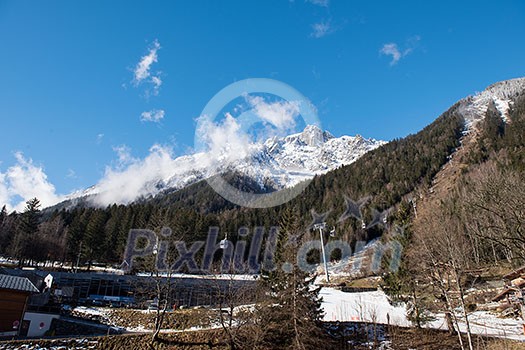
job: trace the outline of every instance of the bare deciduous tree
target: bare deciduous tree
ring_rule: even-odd
[[[465,233],[463,224],[456,214],[458,208],[453,201],[446,201],[436,205],[416,220],[414,226],[415,236],[414,255],[415,259],[413,263],[418,265],[423,275],[432,286],[436,287],[438,294],[438,299],[441,299],[458,332],[458,340],[463,350],[465,345],[459,329],[459,322],[460,318],[465,322],[468,344],[466,344],[470,350],[473,350],[473,346],[468,315],[465,302],[465,281],[466,274],[472,264],[472,245]],[[462,310],[459,318],[455,311],[458,307]]]
[[[225,274],[218,272],[211,274],[211,286],[210,290],[214,292],[214,297],[217,303],[216,314],[212,314],[219,322],[228,339],[228,345],[231,350],[244,348],[245,342],[249,341],[246,336],[249,329],[253,330],[257,320],[254,314],[254,306],[250,305],[255,301],[256,289],[254,284],[240,280],[247,277],[240,275],[235,275],[232,262],[230,271]]]
[[[525,259],[525,197],[524,174],[510,169],[505,169],[491,161],[482,165],[471,174],[468,183],[461,194],[463,205],[462,217],[466,224],[468,232],[477,238],[486,259],[492,258],[497,263],[502,257],[513,263],[523,263]]]

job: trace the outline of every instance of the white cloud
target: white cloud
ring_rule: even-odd
[[[380,51],[380,53],[384,55],[388,55],[392,56],[392,61],[391,59],[390,65],[394,65],[397,64],[400,59],[401,59],[402,55],[398,48],[397,44],[393,43],[387,43],[389,44],[384,44]]]
[[[140,120],[144,122],[153,122],[158,123],[163,119],[165,115],[165,111],[163,110],[150,110],[152,111],[148,111],[142,112]]]
[[[196,133],[198,136],[196,147],[198,152],[202,152],[200,161],[209,168],[213,169],[236,162],[249,156],[257,147],[253,139],[254,135],[247,132],[241,123],[242,115],[245,113],[250,112],[260,120],[265,122],[280,131],[286,131],[292,129],[296,123],[296,118],[300,113],[299,103],[295,101],[266,102],[262,96],[251,96],[245,93],[244,98],[250,109],[246,111],[237,119],[227,112],[224,119],[220,122],[216,122],[206,115],[200,116],[197,121],[197,128]],[[274,130],[264,128],[261,132],[260,138],[266,140]]]
[[[329,0],[305,0],[308,2],[315,5],[324,7],[328,7],[329,3]]]
[[[151,73],[151,68],[153,64],[158,62],[158,56],[157,52],[161,47],[159,41],[155,40],[152,45],[149,49],[147,54],[141,58],[139,62],[133,71],[134,74],[133,83],[136,87],[143,83],[148,83],[152,85],[152,90],[147,90],[146,93],[147,96],[152,95],[156,96],[159,92],[161,86],[163,82],[161,78],[161,73],[157,71],[156,75]]]
[[[158,95],[160,88],[162,84],[162,79],[161,81],[160,75],[156,75],[158,76],[152,76],[151,81],[151,82],[153,85],[153,95]]]
[[[333,32],[333,29],[330,23],[331,22],[324,21],[320,21],[322,22],[314,23],[312,26],[312,31],[310,35],[312,37],[317,38],[321,38]]]
[[[92,198],[95,205],[105,206],[113,203],[128,204],[141,197],[158,193],[161,189],[160,185],[167,179],[173,179],[177,183],[192,180],[187,178],[192,169],[213,170],[212,166],[217,166],[221,156],[223,160],[231,161],[230,154],[234,158],[242,155],[247,141],[240,132],[240,127],[234,118],[227,116],[223,123],[216,124],[211,121],[201,124],[203,132],[201,134],[204,142],[209,143],[208,153],[197,154],[198,162],[192,157],[186,157],[174,158],[171,147],[156,144],[151,147],[147,156],[142,159],[132,157],[130,148],[124,145],[114,148],[118,158],[111,166],[107,166],[103,177],[96,186],[97,195]]]
[[[96,203],[100,205],[107,205],[111,203],[120,203],[127,204],[140,197],[152,193],[156,193],[155,188],[158,179],[164,179],[176,173],[176,168],[171,155],[171,149],[159,145],[155,145],[150,148],[150,152],[148,156],[142,160],[131,157],[129,153],[129,148],[125,147],[116,148],[119,158],[119,164],[127,163],[128,166],[124,169],[120,166],[116,168],[111,167],[107,167],[103,178],[97,185],[99,194],[95,198]]]
[[[26,201],[32,198],[37,197],[40,201],[43,207],[51,206],[63,200],[63,196],[57,194],[54,186],[49,182],[42,166],[38,166],[34,165],[32,159],[26,159],[21,152],[15,152],[16,164],[8,168],[5,174],[0,173],[0,205],[6,204],[10,210],[14,209],[19,211],[23,210]]]
[[[75,179],[77,178],[76,172],[72,169],[68,169],[66,176],[66,178]]]
[[[270,123],[279,129],[284,130],[289,129],[295,126],[295,119],[300,113],[299,103],[296,101],[286,101],[269,103],[265,101],[263,97],[255,96],[245,95],[245,99],[253,109],[256,115],[263,120]]]
[[[160,49],[159,41],[155,40],[147,55],[143,56],[139,62],[136,66],[134,72],[134,83],[138,84],[150,77],[150,69],[152,64],[158,61],[157,51]]]
[[[119,169],[137,161],[137,159],[133,158],[131,154],[131,149],[126,145],[121,145],[113,147],[113,152],[114,150],[117,154],[118,159],[117,160],[117,166]]]
[[[205,162],[211,166],[218,163],[230,163],[246,157],[250,152],[252,145],[250,138],[247,134],[243,132],[241,126],[236,119],[227,113],[225,118],[221,123],[216,123],[207,116],[201,116],[198,121],[198,128],[197,133],[201,147],[198,151],[205,151]]]
[[[104,206],[114,203],[126,204],[134,201],[138,198],[158,193],[162,189],[160,185],[168,183],[172,186],[194,180],[188,174],[199,169],[203,171],[210,177],[217,169],[224,169],[230,164],[247,157],[256,147],[249,134],[244,131],[240,121],[227,113],[221,121],[214,121],[211,117],[204,115],[197,118],[196,143],[196,154],[191,157],[180,157],[174,159],[172,149],[166,146],[154,145],[147,156],[142,159],[132,157],[130,148],[124,145],[113,148],[117,156],[117,160],[107,167],[103,177],[96,186],[97,195],[93,197],[94,204]],[[246,103],[260,119],[279,127],[285,127],[293,125],[295,116],[299,113],[298,102],[281,102],[269,103],[260,97],[251,97],[245,95]]]
[[[395,65],[404,57],[408,55],[414,51],[418,44],[421,39],[420,36],[413,36],[406,41],[404,49],[400,49],[396,43],[388,43],[383,45],[379,52],[383,55],[391,56],[392,58],[390,64],[391,66]]]
[[[96,143],[99,144],[101,143],[105,135],[103,133],[99,133],[98,135],[97,133]]]

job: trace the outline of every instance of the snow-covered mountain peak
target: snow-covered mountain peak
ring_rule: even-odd
[[[154,196],[165,190],[178,190],[199,181],[224,172],[234,171],[252,179],[264,189],[268,186],[276,190],[293,186],[300,182],[353,162],[369,151],[382,145],[386,142],[366,139],[361,136],[346,136],[336,137],[314,125],[308,125],[302,132],[282,137],[272,137],[264,142],[248,145],[245,157],[228,157],[224,155],[224,159],[234,159],[230,162],[217,160],[213,154],[199,153],[173,158],[166,152],[159,150],[141,161],[120,172],[113,171],[96,185],[81,193],[71,194],[70,199],[86,196],[96,205],[106,205],[114,203],[127,204],[139,198]],[[231,152],[238,152],[232,148]]]
[[[327,131],[321,130],[318,126],[314,125],[307,125],[301,133],[293,135],[288,136],[286,140],[296,138],[301,141],[305,144],[312,147],[318,147],[320,146],[329,140],[335,137]]]
[[[505,99],[512,99],[516,97],[520,94],[525,90],[525,78],[515,78],[517,79],[512,79],[498,82],[487,87],[482,94],[490,94],[498,98]]]
[[[496,83],[491,85],[481,92],[467,98],[461,101],[461,111],[465,119],[467,131],[471,130],[477,123],[484,118],[489,106],[494,105],[501,115],[504,121],[508,121],[508,114],[509,110],[512,106],[514,100],[519,96],[525,93],[525,78],[517,78]]]

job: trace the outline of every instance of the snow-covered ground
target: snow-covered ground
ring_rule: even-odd
[[[405,315],[405,308],[402,306],[392,306],[383,291],[351,293],[344,292],[333,288],[322,288],[320,294],[323,299],[322,305],[325,312],[324,321],[343,321],[366,322],[374,322],[384,324],[388,324],[390,318],[390,324],[407,327],[411,325]]]
[[[410,321],[406,317],[405,306],[392,306],[388,298],[385,293],[381,291],[353,293],[348,293],[332,288],[321,288],[320,296],[323,298],[322,306],[325,312],[324,321],[373,322],[383,324],[389,324],[405,327],[411,326]],[[489,336],[493,336],[521,341],[525,341],[525,337],[522,324],[524,323],[519,320],[506,318],[504,319],[485,311],[477,311],[469,314],[469,318],[472,333]],[[436,320],[426,326],[430,328],[446,330],[447,326],[444,314],[435,314]],[[461,331],[466,331],[466,326],[464,322],[460,322],[460,327]]]
[[[522,326],[523,322],[519,320],[507,318],[499,318],[493,314],[485,311],[477,311],[469,314],[469,320],[472,333],[488,336],[492,336],[521,341],[525,341],[525,336]],[[444,314],[436,314],[436,321],[431,322],[427,327],[446,330],[447,326],[445,321]],[[462,332],[466,332],[466,325],[464,322],[460,322],[460,328]]]
[[[386,294],[382,291],[350,293],[333,288],[323,287],[319,293],[323,299],[322,306],[325,312],[324,321],[359,322],[364,322],[395,325],[403,327],[412,327],[411,322],[407,319],[404,305],[393,306]],[[472,333],[487,336],[492,336],[525,342],[525,337],[522,326],[523,322],[519,320],[506,318],[499,318],[495,315],[486,311],[478,311],[468,314]],[[85,314],[87,316],[98,316],[104,318],[108,316],[109,309],[93,307],[76,307],[73,312]],[[436,329],[447,330],[447,325],[445,319],[445,314],[434,314],[435,320],[427,324],[426,327]],[[144,327],[127,327],[127,332],[144,332],[149,331]],[[213,324],[209,327],[193,327],[187,330],[209,329],[221,327],[217,324]],[[460,320],[460,331],[466,331],[466,324]],[[180,332],[181,330],[169,329],[164,332]],[[244,307],[251,307],[251,304]]]
[[[97,316],[105,316],[108,314],[101,308],[89,307],[81,306],[77,306],[79,307],[75,307],[72,311],[75,313],[78,313],[86,315]]]

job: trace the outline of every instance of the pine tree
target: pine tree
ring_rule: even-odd
[[[300,268],[297,262],[297,256],[304,232],[299,223],[298,214],[290,209],[286,209],[282,216],[276,258],[278,268],[270,273],[265,283],[270,292],[271,297],[268,305],[260,309],[266,330],[265,342],[272,347],[294,349],[309,349],[322,345],[321,341],[322,337],[321,320],[322,316],[321,301],[319,294],[320,288],[313,288],[313,281],[315,277]]]
[[[88,219],[88,211],[85,209],[78,209],[73,213],[71,221],[67,230],[67,255],[71,261],[75,263],[75,264],[80,263],[82,256],[82,250],[86,227]]]
[[[7,213],[6,205],[4,205],[1,210],[0,213],[0,225],[2,225],[3,224],[5,219],[6,219],[8,214]]]
[[[106,222],[106,212],[103,210],[96,210],[91,216],[87,225],[85,238],[85,242],[86,256],[88,260],[88,270],[89,270],[93,261],[102,258],[107,247],[105,245],[105,232],[104,230]]]
[[[19,260],[19,266],[23,266],[25,259],[32,259],[35,254],[35,250],[39,248],[32,244],[38,232],[38,228],[40,219],[40,202],[36,197],[27,201],[24,212],[20,215],[14,245],[15,243],[15,255]]]
[[[12,234],[12,224],[13,220],[11,220],[7,212],[5,204],[0,212],[0,254],[6,254],[8,248],[11,243],[13,235]]]
[[[478,139],[478,147],[471,155],[472,161],[479,163],[486,161],[492,152],[497,152],[502,146],[502,138],[505,132],[505,123],[500,113],[496,107],[493,100],[488,106],[482,125],[480,135]]]
[[[394,302],[405,302],[407,311],[407,317],[416,327],[420,328],[426,323],[434,319],[429,312],[429,307],[433,301],[428,299],[428,294],[423,283],[419,284],[418,280],[424,280],[424,278],[419,270],[419,265],[411,253],[410,247],[413,243],[413,234],[411,224],[413,217],[412,205],[407,200],[400,203],[396,212],[393,216],[392,222],[395,227],[393,231],[395,238],[403,247],[400,266],[396,271],[391,271],[386,261],[383,261],[383,280],[382,285],[383,289]]]

